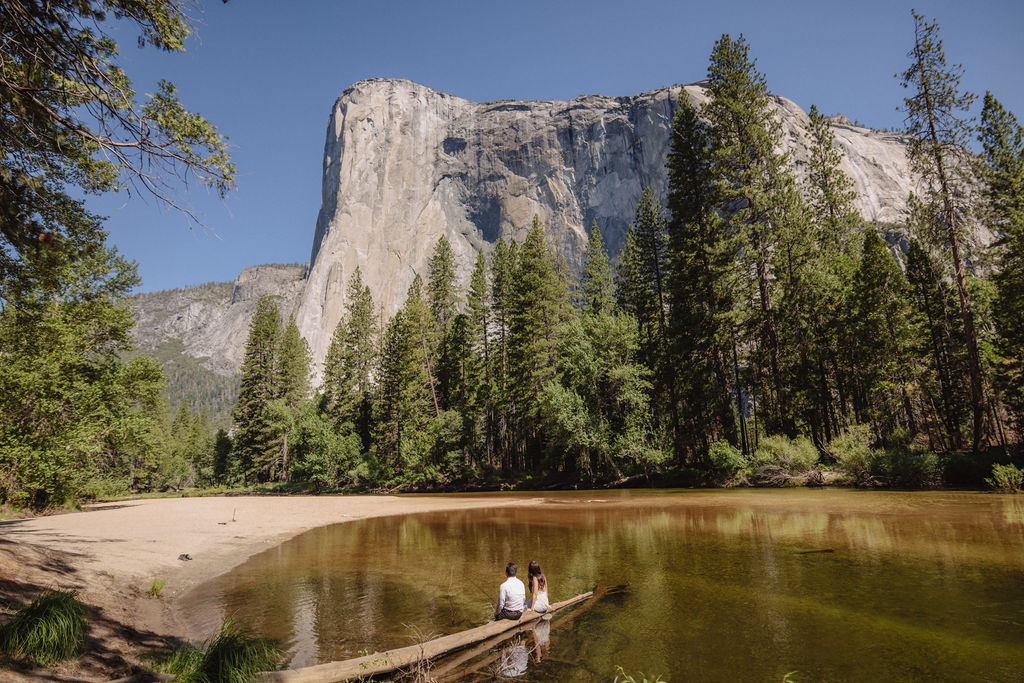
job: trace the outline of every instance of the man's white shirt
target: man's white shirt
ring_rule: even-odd
[[[521,580],[516,577],[510,577],[500,586],[497,612],[503,609],[513,612],[523,612],[525,605],[525,600],[526,592],[524,584]]]

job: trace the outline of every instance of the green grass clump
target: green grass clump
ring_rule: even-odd
[[[16,613],[13,619],[0,630],[0,651],[11,659],[41,666],[45,666],[74,657],[83,648],[88,628],[85,620],[86,608],[77,598],[76,593],[71,591],[47,590]]]
[[[166,585],[165,581],[158,578],[154,578],[148,591],[149,597],[154,598],[158,598]]]
[[[277,647],[268,641],[245,634],[235,620],[229,619],[223,625],[219,633],[212,639],[203,643],[199,648],[188,646],[176,650],[160,669],[164,672],[174,674],[178,683],[242,683],[252,680],[256,673],[275,670],[281,661],[282,653]]]
[[[620,665],[615,668],[617,672],[613,683],[666,683],[659,674],[650,679],[642,672],[637,672],[635,675],[626,673]]]

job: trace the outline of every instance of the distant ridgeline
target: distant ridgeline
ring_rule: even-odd
[[[272,295],[286,319],[293,309],[306,268],[305,264],[266,264],[245,269],[233,282],[212,282],[190,287],[137,294],[129,301],[137,321],[133,333],[138,343],[138,351],[152,353],[160,362],[165,374],[165,393],[173,416],[183,402],[194,412],[205,410],[214,426],[228,428],[232,406],[237,396],[239,366],[251,316],[259,296]]]
[[[213,427],[228,429],[231,424],[231,410],[237,398],[239,385],[237,373],[226,376],[218,374],[209,369],[206,364],[207,358],[196,358],[186,354],[184,346],[180,339],[174,338],[160,342],[155,349],[148,351],[159,361],[164,373],[164,391],[170,415],[174,416],[182,405],[188,406],[190,412],[197,413],[205,412]],[[138,350],[127,354],[128,359],[143,352]]]

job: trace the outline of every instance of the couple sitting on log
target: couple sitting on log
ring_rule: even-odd
[[[547,581],[537,561],[531,561],[528,570],[531,592],[530,600],[527,605],[525,587],[522,581],[516,577],[518,568],[515,563],[509,562],[506,567],[506,581],[500,586],[499,595],[494,618],[498,620],[503,619],[517,620],[521,618],[524,611],[529,609],[541,613],[546,612],[549,606]]]

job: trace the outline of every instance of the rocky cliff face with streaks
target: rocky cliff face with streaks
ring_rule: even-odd
[[[665,163],[671,123],[681,92],[697,105],[707,99],[701,84],[671,87],[627,97],[585,96],[568,101],[506,101],[475,103],[404,80],[373,79],[358,82],[340,94],[329,117],[323,163],[322,202],[315,230],[309,267],[304,279],[282,284],[281,296],[295,316],[319,367],[344,307],[344,291],[357,265],[386,317],[396,310],[416,273],[425,274],[428,257],[439,236],[445,235],[456,253],[460,276],[466,281],[478,250],[489,251],[498,238],[521,239],[536,214],[545,225],[550,238],[570,263],[580,260],[591,224],[595,221],[613,255],[620,248],[643,188],[648,186],[665,198]],[[837,143],[845,154],[844,169],[855,182],[862,214],[870,220],[897,225],[905,217],[907,196],[914,187],[900,136],[855,127],[838,118],[833,127]],[[235,321],[236,302],[227,303],[222,317],[231,325],[219,325],[204,315],[191,315],[183,298],[181,318],[146,333],[178,336],[191,354],[208,355],[216,368],[237,368],[246,329]],[[806,157],[808,118],[796,104],[777,96],[773,101],[785,128],[785,145],[793,151],[798,174]]]

